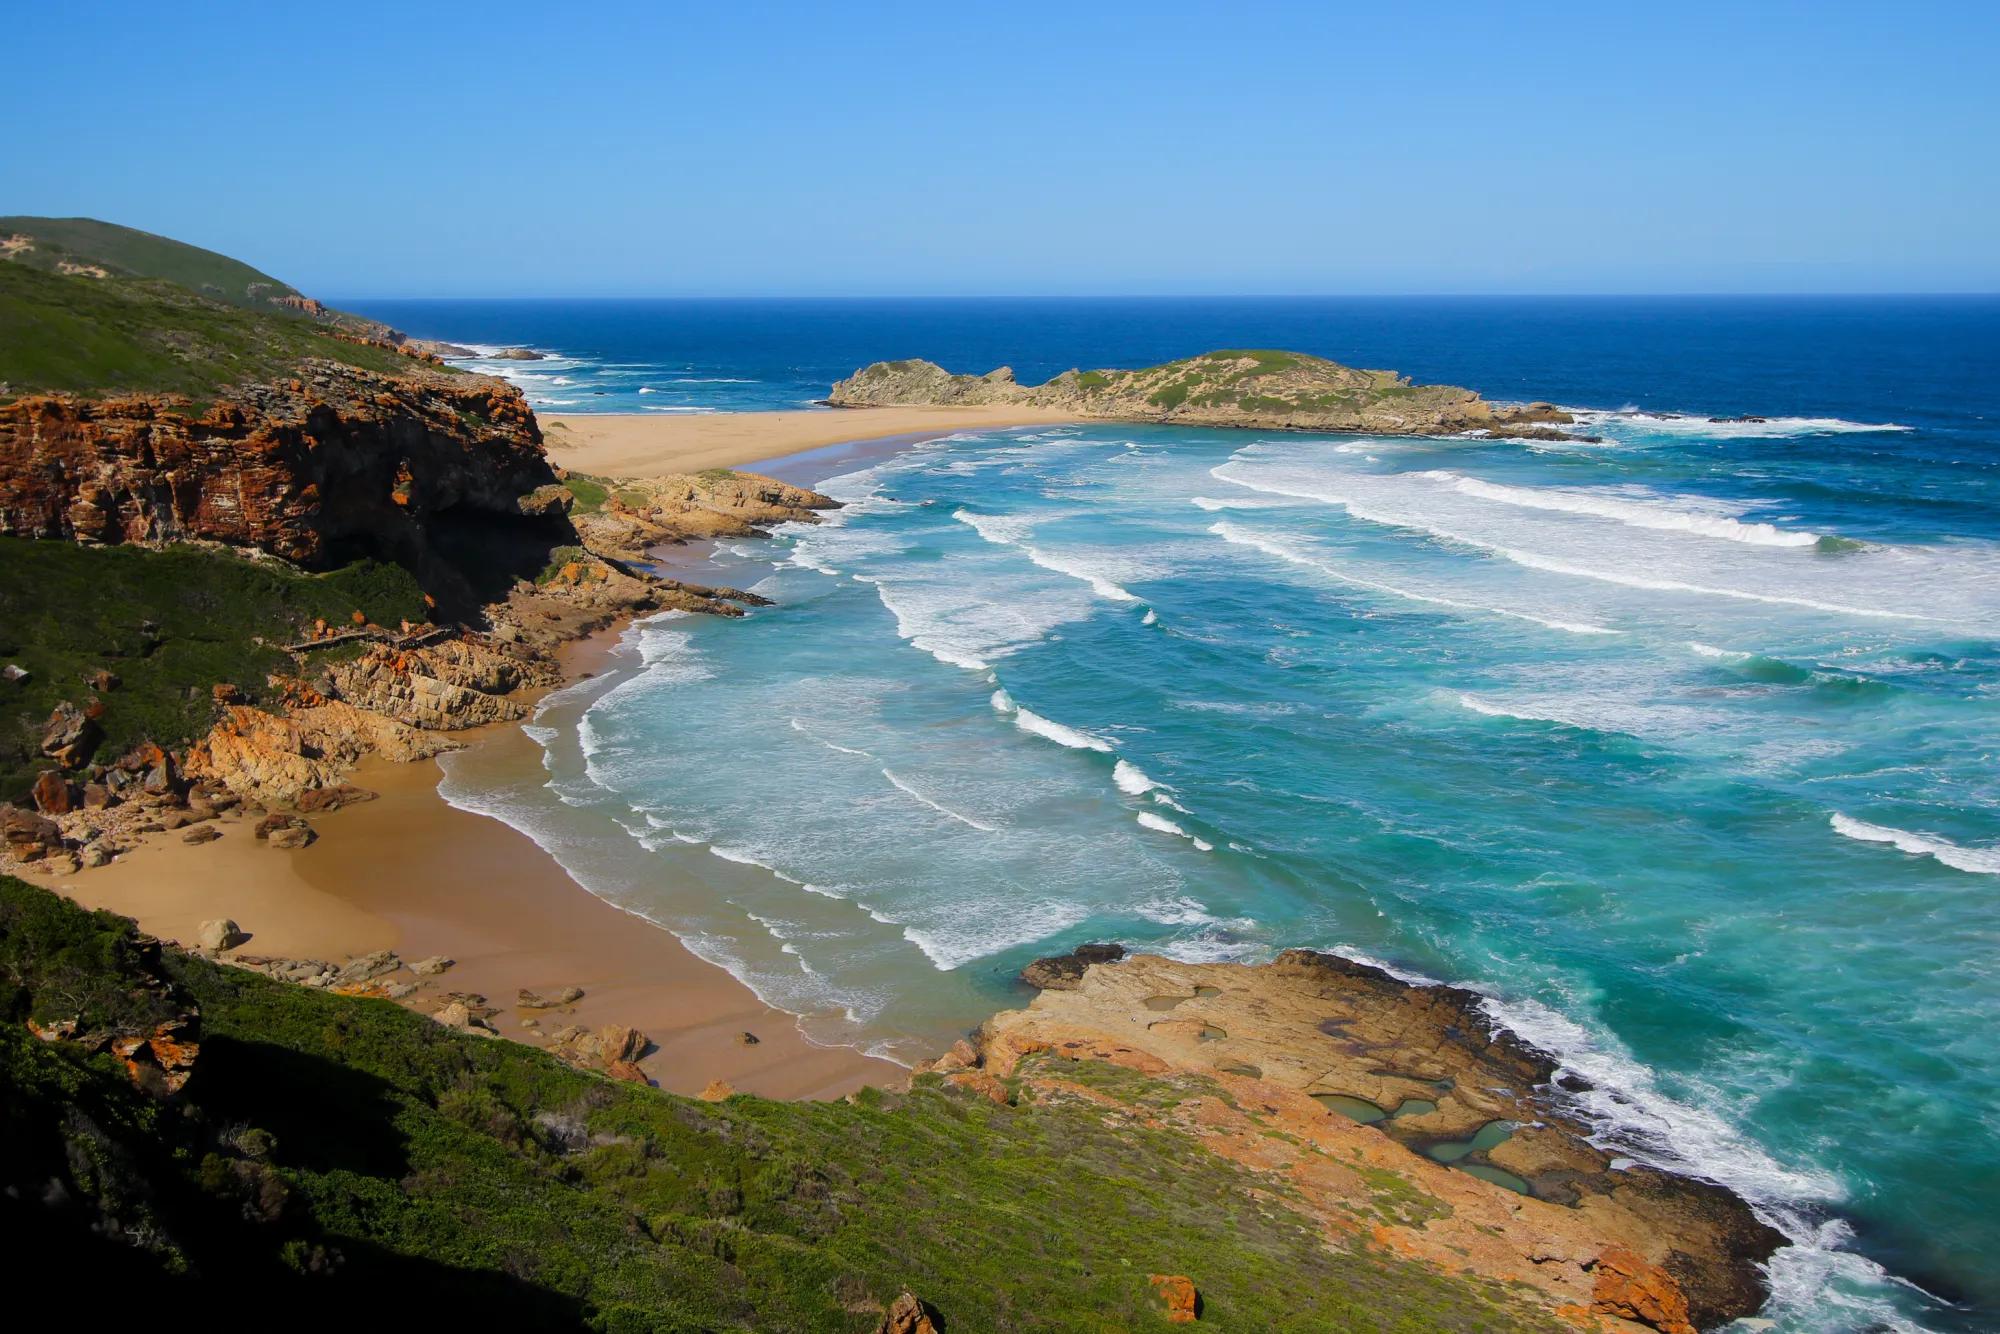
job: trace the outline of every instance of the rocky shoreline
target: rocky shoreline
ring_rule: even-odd
[[[1144,1076],[1185,1081],[1186,1100],[1152,1110],[1155,1120],[1196,1135],[1209,1151],[1263,1172],[1320,1218],[1331,1237],[1364,1231],[1374,1244],[1439,1265],[1523,1285],[1561,1317],[1610,1317],[1677,1334],[1756,1314],[1768,1296],[1763,1266],[1785,1239],[1723,1186],[1613,1157],[1563,1097],[1571,1087],[1553,1059],[1490,1020],[1477,993],[1449,986],[1418,986],[1342,956],[1290,949],[1268,964],[1193,964],[1088,945],[1071,955],[1036,962],[1022,976],[1041,991],[1027,1007],[995,1015],[929,1069],[993,1096],[1012,1096],[1007,1080],[1055,1090],[1074,1087],[1079,1062],[1103,1062]]]
[[[1725,1188],[1611,1158],[1563,1101],[1553,1060],[1490,1023],[1473,992],[1411,985],[1341,957],[1294,949],[1268,965],[1190,965],[1104,947],[1038,963],[1027,974],[1042,993],[1026,1008],[996,1015],[923,1072],[1011,1104],[1025,1098],[1096,1099],[1261,1174],[1337,1239],[1514,1284],[1557,1317],[1600,1329],[1634,1325],[1681,1334],[1755,1312],[1766,1298],[1761,1265],[1783,1240]],[[285,649],[294,667],[252,687],[217,683],[212,728],[179,752],[148,744],[107,763],[94,759],[94,720],[118,680],[108,669],[46,721],[34,810],[0,808],[0,871],[71,875],[108,863],[150,837],[209,842],[226,823],[277,849],[300,850],[319,836],[312,817],[374,796],[348,780],[364,757],[419,761],[460,745],[460,733],[529,716],[533,698],[563,682],[558,647],[652,610],[738,616],[755,595],[661,578],[640,563],[661,544],[758,533],[778,521],[811,521],[836,503],[815,491],[728,470],[617,482],[547,471],[531,413],[501,456],[506,477],[487,490],[380,455],[369,488],[389,487],[392,505],[360,529],[320,523],[318,474],[251,479],[229,442],[264,441],[248,454],[278,469],[322,467],[304,435],[316,409],[263,426],[214,407],[195,424],[148,401],[118,404],[18,403],[13,438],[61,461],[2,496],[13,528],[49,538],[138,542],[221,541],[314,562],[364,532],[466,591],[478,586],[434,546],[441,515],[470,505],[505,521],[569,532],[534,577],[513,576],[455,624],[311,623]],[[452,959],[374,951],[338,962],[247,953],[236,922],[213,919],[194,946],[210,957],[309,988],[393,1000],[467,1034],[524,1037],[581,1068],[641,1083],[648,1036],[628,1026],[566,1023],[582,989],[521,990],[510,1005],[448,985]],[[1498,414],[1464,390],[1404,398],[1395,427],[1365,413],[1369,430],[1435,430],[1442,420],[1539,431],[1553,409]],[[451,432],[439,403],[481,402],[483,421],[514,421],[509,387],[438,381],[401,392],[391,412],[425,416],[429,441]],[[1125,1102],[1080,1075],[1102,1065],[1173,1083],[1184,1097]],[[205,481],[176,491],[156,474],[155,429]],[[291,502],[231,507],[216,498],[245,488]],[[1060,405],[1083,416],[1116,416],[1119,398],[1079,409],[1070,384]],[[1012,378],[982,377],[949,392],[1007,393]],[[1235,425],[1273,425],[1256,411],[1219,410]],[[1338,429],[1292,414],[1286,429]],[[1196,410],[1146,420],[1209,421]]]

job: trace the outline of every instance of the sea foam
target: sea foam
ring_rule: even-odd
[[[1865,822],[1836,812],[1830,818],[1831,827],[1843,836],[1863,842],[1887,844],[1904,853],[1915,856],[1927,856],[1948,867],[1973,874],[2000,875],[2000,849],[1967,848],[1933,836]]]

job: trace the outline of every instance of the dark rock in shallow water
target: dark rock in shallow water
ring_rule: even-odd
[[[1021,981],[1039,989],[1065,990],[1074,988],[1090,965],[1115,962],[1124,957],[1126,952],[1123,946],[1107,943],[1088,943],[1078,947],[1069,955],[1048,957],[1034,961],[1025,967],[1020,974]]]

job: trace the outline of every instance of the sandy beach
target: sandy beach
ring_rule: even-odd
[[[216,820],[221,839],[191,847],[172,834],[150,839],[109,866],[68,877],[55,886],[79,903],[133,917],[152,935],[193,947],[206,920],[231,918],[249,938],[236,953],[339,962],[376,950],[394,949],[406,962],[441,954],[456,963],[404,1002],[430,1013],[451,993],[476,993],[498,1008],[491,1021],[504,1037],[531,1043],[566,1025],[624,1024],[647,1033],[655,1047],[639,1064],[663,1089],[694,1095],[719,1079],[739,1091],[790,1099],[836,1097],[863,1085],[900,1082],[903,1067],[849,1048],[816,1046],[800,1035],[792,1015],[765,1005],[735,977],[691,953],[675,936],[588,893],[527,836],[498,821],[452,807],[439,793],[436,761],[399,764],[370,758],[349,779],[379,799],[312,818],[320,838],[305,850],[278,851],[253,838],[253,820],[231,811]],[[579,416],[543,419],[553,462],[598,475],[648,475],[756,462],[821,475],[832,454],[889,447],[954,431],[1063,421],[1061,414],[974,406],[948,410],[894,408],[672,416]],[[460,734],[487,776],[540,770],[540,750],[516,725],[505,725]],[[570,646],[560,656],[570,679],[602,668],[620,637],[616,626]],[[584,998],[559,1010],[529,1011],[513,1004],[521,988],[549,992],[579,986]],[[698,549],[675,549],[671,564],[699,565]]]
[[[337,962],[378,949],[395,949],[406,962],[441,954],[456,962],[405,1002],[428,1013],[450,992],[478,993],[500,1008],[491,1021],[503,1037],[537,1043],[542,1034],[521,1025],[532,1014],[546,1033],[568,1025],[629,1025],[649,1035],[655,1047],[639,1064],[663,1089],[694,1095],[718,1079],[740,1091],[787,1099],[837,1097],[859,1086],[899,1081],[903,1068],[849,1048],[816,1046],[800,1036],[791,1015],[767,1006],[731,975],[690,953],[670,932],[618,910],[580,887],[527,837],[501,822],[451,807],[438,793],[439,769],[433,760],[402,765],[371,758],[350,780],[380,794],[377,800],[313,818],[321,837],[305,850],[278,851],[253,838],[253,820],[230,811],[215,822],[223,837],[194,847],[171,835],[155,838],[106,867],[67,877],[54,886],[81,904],[135,917],[144,931],[192,946],[204,920],[229,917],[250,937],[236,953]],[[484,767],[540,769],[540,750],[516,725],[465,734]],[[618,638],[613,629],[574,646],[563,656],[572,675],[594,669]],[[548,993],[569,985],[583,989],[582,1000],[560,1009],[528,1011],[513,1003],[522,987]]]
[[[839,443],[894,437],[933,437],[960,431],[1068,422],[1075,418],[1060,411],[998,405],[945,408],[899,407],[723,413],[538,415],[553,464],[595,476],[644,477],[763,462]]]

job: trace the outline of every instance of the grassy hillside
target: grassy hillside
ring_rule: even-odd
[[[7,246],[10,238],[25,238],[29,244],[10,255],[15,262],[49,272],[60,272],[67,266],[104,269],[110,276],[147,278],[166,281],[231,305],[270,310],[272,298],[299,295],[294,288],[248,265],[227,256],[142,231],[89,218],[52,218],[28,216],[0,216],[0,246]]]
[[[166,281],[61,275],[18,263],[0,263],[0,396],[43,390],[65,390],[91,395],[141,391],[184,394],[200,402],[226,386],[285,377],[306,357],[326,358],[387,373],[407,372],[411,362],[393,350],[339,340],[314,323],[277,313],[260,313],[210,300]]]
[[[1189,1273],[1204,1294],[1203,1328],[1401,1333],[1530,1329],[1503,1311],[1504,1295],[1389,1256],[1328,1244],[1288,1207],[1274,1182],[1255,1194],[1245,1173],[1181,1139],[1079,1097],[1008,1107],[925,1078],[907,1095],[867,1093],[848,1103],[697,1102],[577,1072],[527,1047],[453,1032],[386,1002],[325,995],[167,952],[155,961],[119,918],[85,913],[19,881],[0,880],[0,1213],[10,1261],[43,1289],[179,1311],[191,1296],[318,1327],[359,1318],[495,1320],[500,1328],[873,1330],[880,1306],[906,1284],[941,1309],[951,1331],[1124,1331],[1165,1325],[1148,1274]],[[75,1042],[39,1042],[25,1025],[82,1017],[85,1030],[142,1033],[188,1000],[200,1005],[202,1049],[191,1082],[172,1104],[138,1091],[118,1061]],[[1119,1071],[1119,1097],[1147,1081]]]
[[[267,674],[292,665],[274,646],[295,641],[316,616],[343,625],[359,609],[380,625],[424,618],[422,596],[412,576],[397,566],[365,562],[323,575],[299,574],[278,564],[195,548],[94,547],[0,536],[0,663],[14,663],[31,673],[25,683],[0,682],[0,800],[18,799],[47,762],[38,753],[43,726],[58,701],[84,702],[91,693],[84,679],[101,669],[116,673],[121,683],[106,694],[100,760],[114,759],[142,738],[172,746],[204,732],[213,711],[211,686],[234,682],[253,698],[263,692]]]

